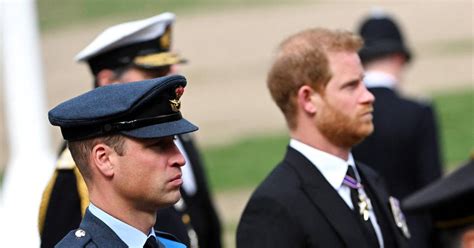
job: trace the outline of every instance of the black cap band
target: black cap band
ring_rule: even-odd
[[[93,138],[95,137],[107,135],[140,128],[153,125],[158,124],[180,120],[183,118],[180,112],[171,114],[163,115],[152,117],[112,123],[99,126],[83,126],[71,127],[67,128],[63,127],[61,129],[62,134],[64,138],[69,141],[74,141]]]

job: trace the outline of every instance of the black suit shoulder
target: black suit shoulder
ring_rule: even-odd
[[[246,206],[243,214],[240,220],[237,231],[237,248],[266,247],[303,247],[304,234],[297,217],[293,213],[297,213],[301,195],[294,192],[299,188],[297,179],[297,175],[285,162],[281,162],[266,178],[255,190]]]

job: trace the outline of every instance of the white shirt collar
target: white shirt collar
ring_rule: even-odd
[[[135,248],[142,248],[146,241],[149,236],[156,236],[153,227],[150,231],[148,236],[139,230],[119,220],[105,212],[91,203],[88,208],[91,213],[105,223],[109,227],[118,235],[120,239],[126,243],[128,247]]]
[[[365,74],[364,79],[363,81],[367,88],[384,87],[384,88],[395,89],[396,83],[396,78],[392,75],[384,72],[376,71],[366,71]]]
[[[324,177],[335,190],[337,190],[341,187],[349,165],[353,166],[353,167],[356,172],[354,159],[351,153],[349,153],[348,160],[346,161],[340,158],[310,146],[292,138],[289,145],[293,148],[298,151],[304,156],[321,172]]]

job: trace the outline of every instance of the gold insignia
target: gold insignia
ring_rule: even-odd
[[[184,87],[182,86],[180,86],[175,89],[176,98],[172,100],[169,100],[172,111],[177,112],[181,111],[180,110],[181,105],[180,98],[184,92]]]
[[[161,53],[147,55],[135,57],[133,63],[139,66],[159,67],[160,66],[171,65],[181,63],[186,61],[181,58],[175,53],[165,52]]]
[[[183,214],[182,217],[182,222],[186,225],[188,225],[190,223],[190,219],[191,220],[189,215],[187,214]]]
[[[411,237],[405,217],[402,211],[401,210],[399,200],[394,197],[390,196],[389,201],[392,213],[396,224],[406,238],[410,238]]]
[[[170,49],[171,39],[171,26],[168,26],[165,31],[163,35],[159,38],[160,45],[163,49],[168,50]]]
[[[177,112],[179,112],[180,111],[181,103],[179,100],[173,99],[175,100],[169,100],[171,107],[172,111]]]

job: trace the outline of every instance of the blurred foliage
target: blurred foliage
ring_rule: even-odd
[[[284,134],[277,134],[273,135],[256,137],[248,137],[232,144],[221,146],[205,148],[204,155],[208,173],[212,188],[219,190],[223,190],[242,187],[243,188],[253,188],[260,183],[278,162],[283,158],[288,142],[288,136]],[[460,163],[467,160],[474,147],[474,89],[469,89],[465,91],[453,92],[439,94],[434,96],[434,102],[438,118],[438,123],[440,132],[444,163],[447,171],[451,170],[460,165]]]
[[[58,28],[71,25],[75,23],[91,23],[102,19],[121,16],[121,19],[128,18],[142,18],[145,16],[152,16],[167,11],[183,13],[192,13],[198,11],[201,13],[205,10],[213,10],[217,11],[223,8],[238,8],[244,6],[253,6],[280,3],[286,2],[283,0],[38,0],[38,7],[40,24],[41,30]],[[292,1],[292,4],[303,1],[300,0],[296,1]]]
[[[474,152],[474,91],[472,88],[464,91],[449,92],[433,96],[437,112],[440,132],[442,141],[441,141],[446,169],[450,170],[457,166],[462,162],[467,160],[471,152]]]

